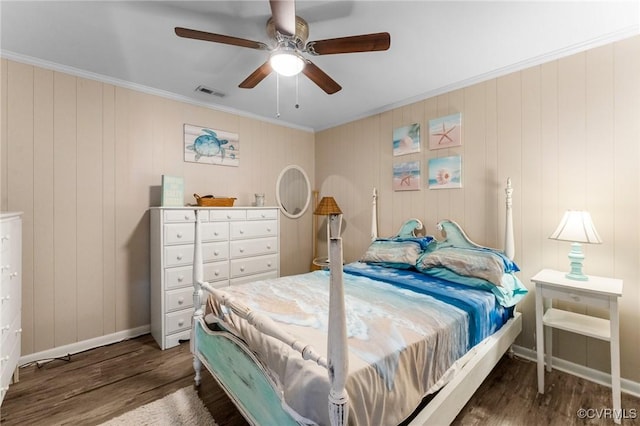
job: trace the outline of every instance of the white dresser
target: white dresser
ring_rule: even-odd
[[[13,379],[15,383],[18,379],[17,363],[20,356],[21,338],[21,273],[22,243],[21,239],[22,229],[21,213],[0,213],[0,238],[1,242],[0,265],[1,272],[0,287],[0,404],[1,404]]]
[[[194,238],[195,210],[197,208],[201,223],[204,265],[204,279],[217,288],[267,278],[279,277],[279,209],[275,207],[235,207],[231,208],[201,207],[157,207],[151,209],[150,231],[151,277],[151,333],[162,350],[178,345],[180,340],[189,339],[193,306],[192,266],[194,251]]]

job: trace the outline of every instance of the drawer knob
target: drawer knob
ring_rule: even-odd
[[[240,269],[241,272],[244,272],[245,271],[245,267],[243,266],[241,266]]]
[[[269,267],[273,266],[272,265],[272,262],[268,262],[267,265]]]
[[[215,235],[216,237],[220,235],[219,234],[216,230],[214,233],[214,237]]]
[[[1,328],[1,329],[3,333],[6,331],[8,331],[10,329],[10,325],[7,325]]]
[[[271,249],[271,245],[269,244],[267,244],[266,248],[270,250]]]
[[[11,296],[10,298],[10,295],[6,295],[8,296],[5,296],[1,298],[0,299],[1,302],[4,302],[6,299],[6,301],[10,300]]]
[[[263,212],[261,215],[262,218],[265,218],[266,216]]]
[[[231,219],[232,215],[231,217],[231,214],[228,214],[226,215],[227,219]]]
[[[183,234],[179,232],[176,236],[178,237],[176,238],[182,238]]]
[[[5,269],[9,269],[12,267],[8,264],[4,266],[0,266],[0,269],[4,270]]]
[[[214,253],[215,256],[219,256],[220,252],[217,250],[215,250]]]
[[[240,229],[239,232],[240,234],[244,234],[244,230],[242,229]]]
[[[1,358],[0,360],[1,362],[5,362],[9,360],[9,355],[6,356]]]
[[[10,240],[10,235],[5,235],[0,238],[3,240]]]
[[[17,271],[12,273],[8,276],[11,278],[16,277],[18,276],[18,272]]]
[[[240,248],[239,251],[240,253],[244,253],[245,248],[244,250],[244,248]]]
[[[184,322],[184,319],[180,319],[178,322],[179,327],[180,326],[183,326]]]
[[[180,297],[178,300],[178,304],[181,305],[185,302],[184,301],[183,297]]]
[[[219,276],[220,275],[220,271],[218,270],[217,269],[214,273],[215,276]]]
[[[177,280],[178,282],[182,282],[184,279],[184,277],[182,276],[178,276]]]
[[[180,254],[179,254],[176,256],[177,260],[182,260],[183,256]]]
[[[185,214],[184,217],[185,220],[189,220],[190,219],[189,215]]]
[[[271,228],[269,227],[267,227],[267,232],[271,232]]]

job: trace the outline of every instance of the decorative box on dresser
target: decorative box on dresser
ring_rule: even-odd
[[[0,283],[0,404],[1,404],[13,379],[13,383],[18,381],[18,373],[17,364],[20,356],[21,342],[21,284],[22,244],[21,238],[22,230],[22,224],[21,213],[0,213],[0,238],[1,242],[0,263],[1,274]]]
[[[150,229],[151,279],[151,333],[162,350],[178,345],[180,341],[189,339],[193,309],[192,267],[194,251],[195,209],[201,222],[204,264],[204,279],[216,287],[223,287],[261,279],[279,277],[279,209],[275,207],[153,207],[151,211]]]

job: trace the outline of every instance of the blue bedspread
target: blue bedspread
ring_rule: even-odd
[[[396,269],[356,262],[344,266],[344,272],[349,274],[366,277],[391,284],[395,286],[433,297],[466,312],[469,317],[469,340],[466,351],[501,328],[513,315],[513,307],[507,308],[500,305],[492,292],[483,289],[473,288],[443,280],[435,277],[425,275],[417,271]]]

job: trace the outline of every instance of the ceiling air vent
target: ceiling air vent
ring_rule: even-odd
[[[209,95],[219,97],[221,98],[225,96],[225,94],[221,92],[202,85],[199,85],[195,90],[196,92],[200,92]]]

